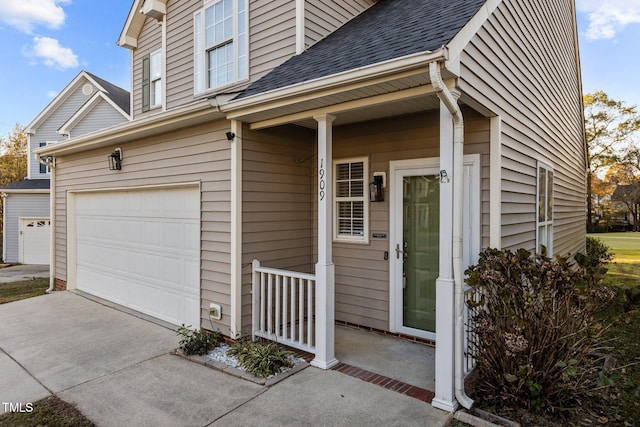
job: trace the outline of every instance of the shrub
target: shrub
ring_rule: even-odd
[[[179,342],[180,349],[187,355],[204,355],[214,348],[220,342],[222,337],[220,331],[212,332],[204,330],[194,330],[190,329],[183,324],[176,332],[181,338]]]
[[[592,321],[592,315],[598,307],[597,302],[613,298],[607,288],[576,286],[583,282],[583,273],[570,267],[566,259],[550,259],[541,255],[532,256],[525,249],[514,252],[489,249],[482,253],[478,264],[469,268],[467,282],[481,298],[478,302],[468,301],[471,312],[471,329],[475,336],[469,347],[477,362],[477,380],[474,388],[486,403],[501,406],[504,402],[535,411],[554,411],[568,408],[577,403],[596,385],[597,371],[590,354],[597,347],[604,328]]]
[[[599,284],[605,276],[608,270],[609,269],[605,266],[612,261],[613,257],[609,247],[599,239],[591,237],[587,237],[586,242],[586,255],[578,252],[574,257],[577,263],[583,270],[585,283],[590,286],[595,286]]]
[[[275,374],[279,373],[282,367],[292,367],[293,365],[290,359],[291,353],[282,349],[274,342],[265,345],[258,343],[244,341],[235,344],[227,352],[228,355],[236,357],[241,367],[251,374],[265,378]]]

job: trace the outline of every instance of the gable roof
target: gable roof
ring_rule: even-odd
[[[293,57],[248,87],[237,99],[246,97],[300,83],[418,53],[434,51],[448,44],[479,10],[485,4],[485,0],[382,0],[365,11],[301,54]]]
[[[33,134],[38,127],[70,96],[82,85],[84,80],[88,81],[92,84],[100,91],[105,93],[120,109],[126,113],[128,119],[130,108],[129,106],[130,102],[129,92],[110,83],[105,80],[83,70],[51,101],[29,125],[25,129],[25,133]]]
[[[92,77],[103,89],[104,94],[116,105],[123,111],[128,115],[130,114],[130,92],[115,85],[88,72],[86,74]]]
[[[166,8],[167,0],[134,0],[126,21],[117,42],[119,46],[132,50],[137,48],[138,38],[147,17],[148,16],[160,21],[162,16],[166,13]]]

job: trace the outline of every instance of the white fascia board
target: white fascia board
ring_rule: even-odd
[[[42,122],[48,118],[53,111],[63,102],[67,99],[76,87],[79,87],[79,83],[83,78],[88,80],[97,87],[101,88],[85,71],[81,71],[39,114],[25,129],[25,133],[35,135],[37,127],[39,127]]]
[[[450,61],[448,58],[447,63],[447,69],[454,71],[458,66],[459,58],[463,50],[489,18],[497,7],[502,3],[502,0],[487,0],[483,6],[478,11],[455,36],[447,45]]]
[[[1,189],[0,193],[15,194],[49,194],[51,190],[47,189]]]
[[[87,134],[77,138],[73,138],[67,141],[42,147],[32,151],[39,155],[64,155],[93,149],[111,144],[128,142],[138,138],[144,138],[175,130],[187,126],[224,118],[224,114],[211,107],[210,100],[206,99],[159,114],[149,116]]]
[[[146,16],[139,13],[141,0],[135,0],[129,12],[127,19],[119,37],[117,44],[120,46],[131,50],[137,48],[137,38],[143,26]]]
[[[337,86],[343,86],[376,78],[382,76],[401,72],[426,65],[430,62],[447,59],[446,49],[442,48],[435,51],[418,53],[343,72],[292,85],[226,103],[220,106],[222,112],[231,113],[248,108],[259,110],[259,105],[265,105],[265,110],[270,108],[267,104],[272,102],[303,95]]]

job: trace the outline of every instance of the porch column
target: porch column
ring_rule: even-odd
[[[501,116],[496,116],[490,118],[490,213],[490,245],[492,248],[501,249],[501,216],[502,212],[501,205],[501,194],[502,184],[501,186],[502,175],[501,170],[502,166],[501,137],[502,131]]]
[[[332,151],[332,123],[335,117],[330,115],[324,115],[314,117],[318,124],[318,223],[318,260],[316,266],[316,295],[315,357],[311,364],[322,369],[329,369],[338,363],[334,353],[335,349],[335,332],[334,328],[335,314],[335,267],[332,260],[332,230],[333,218],[332,195],[333,190]]]
[[[436,282],[436,340],[435,363],[435,396],[432,402],[432,406],[451,412],[457,408],[454,386],[454,286],[452,257],[453,221],[453,117],[441,100],[440,105],[440,166],[441,174],[440,197],[439,246],[439,276]]]

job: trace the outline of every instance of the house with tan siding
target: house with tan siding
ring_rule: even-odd
[[[116,125],[129,120],[129,92],[86,71],[81,71],[45,108],[25,129],[27,137],[27,177],[23,180],[0,188],[0,196],[4,199],[2,260],[9,263],[34,264],[49,264],[52,229],[50,218],[50,167],[37,161],[33,153],[35,149]]]
[[[466,373],[463,271],[487,247],[571,254],[584,249],[585,149],[574,1],[452,0],[294,0],[135,0],[118,42],[131,53],[132,121],[36,151],[52,163],[55,235],[52,275],[56,288],[80,290],[175,324],[217,330],[232,338],[244,335],[271,339],[314,353],[313,366],[327,369],[335,365],[335,323],[342,323],[435,345],[435,407],[451,411],[468,402],[461,385]]]

